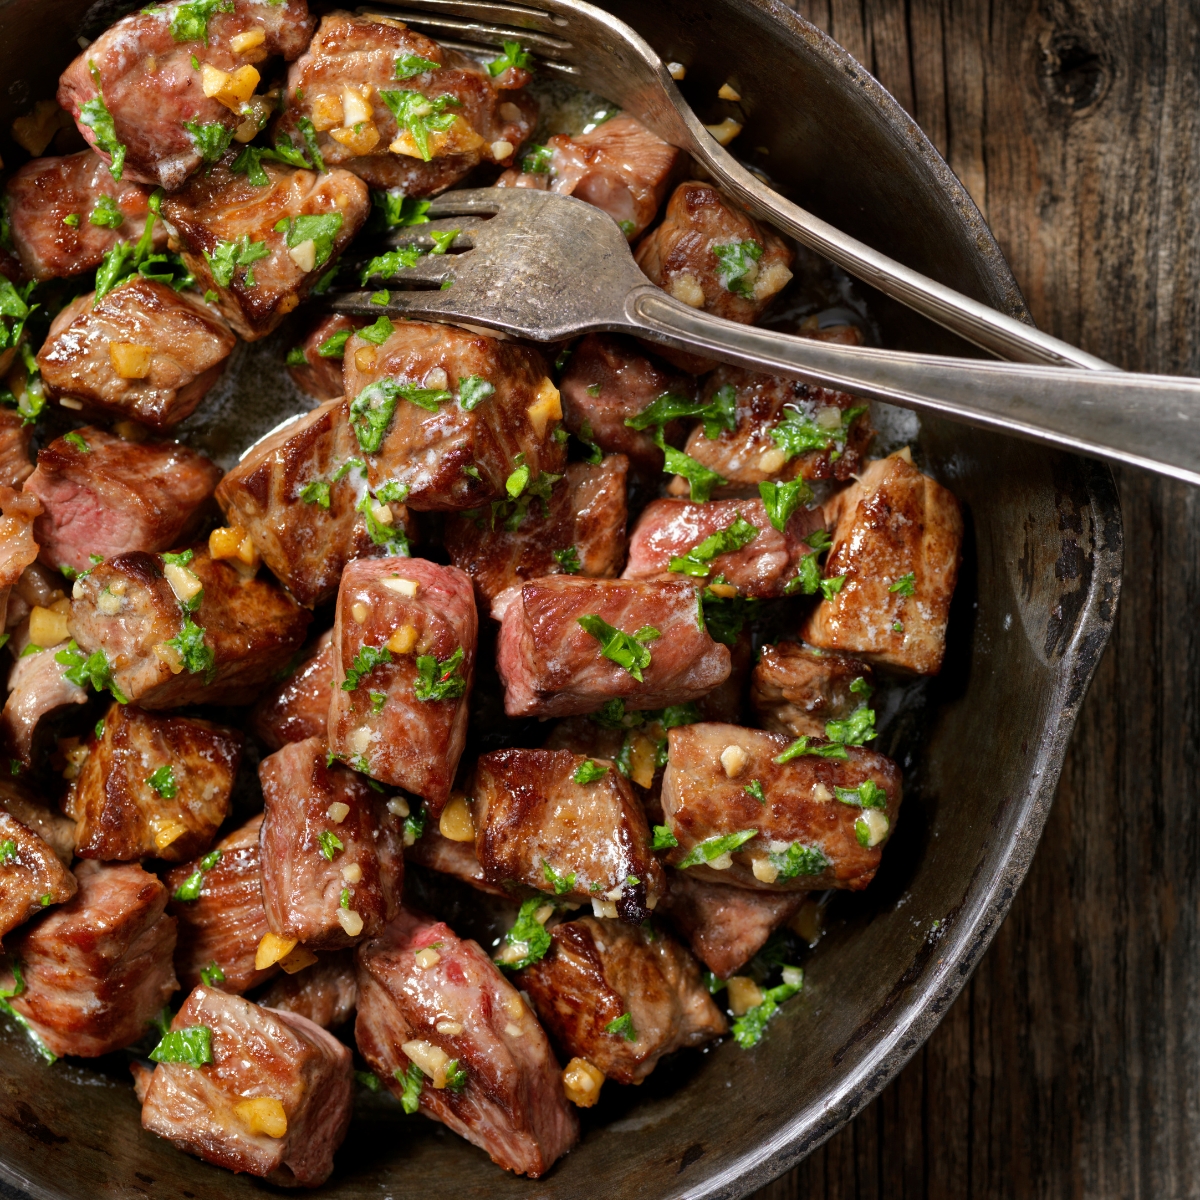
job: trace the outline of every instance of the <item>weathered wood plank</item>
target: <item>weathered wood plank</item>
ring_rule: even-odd
[[[898,1080],[848,1128],[757,1200],[878,1198],[1189,1197],[1200,1191],[1200,811],[1196,798],[1200,752],[1200,492],[1127,472],[1118,476],[1125,512],[1128,565],[1116,633],[1086,702],[1043,842],[1013,910],[959,1001]],[[799,0],[797,8],[848,47],[906,104],[965,182],[995,230],[1040,325],[1126,368],[1200,373],[1200,6],[1160,0]]]

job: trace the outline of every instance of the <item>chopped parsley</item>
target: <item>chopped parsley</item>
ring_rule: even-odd
[[[303,367],[308,365],[306,353],[303,346],[295,346],[290,349],[286,357],[285,365],[289,367]]]
[[[430,162],[432,155],[429,145],[429,134],[448,131],[458,118],[456,113],[445,111],[451,107],[461,107],[461,102],[449,94],[431,98],[416,91],[394,91],[381,89],[379,94],[394,116],[399,127],[408,132],[423,161]]]
[[[379,713],[383,708],[387,699],[386,693],[371,691],[368,693],[371,703],[371,709],[372,713]]]
[[[696,577],[706,577],[712,572],[711,560],[724,554],[737,552],[756,538],[760,532],[759,528],[739,514],[727,527],[714,533],[696,545],[684,556],[670,558],[668,570]]]
[[[495,78],[510,68],[517,68],[531,70],[533,66],[533,60],[532,55],[525,51],[520,42],[506,40],[502,42],[504,54],[487,64],[488,73]]]
[[[736,596],[728,597],[717,595],[709,588],[704,588],[700,600],[700,611],[704,627],[712,639],[730,647],[735,645],[747,621],[755,617],[761,602],[753,597]],[[726,581],[722,573],[713,582],[718,585]]]
[[[373,1092],[380,1092],[382,1085],[378,1077],[372,1072],[355,1070],[353,1074],[356,1082]]]
[[[403,529],[394,523],[385,523],[376,516],[375,509],[377,503],[391,503],[384,497],[389,485],[385,485],[374,497],[369,491],[363,496],[356,506],[356,511],[362,513],[368,534],[374,544],[386,547],[389,556],[405,557],[409,555],[410,547],[408,539]],[[400,495],[392,495],[392,499],[401,499]]]
[[[207,683],[211,683],[216,674],[215,651],[205,642],[205,629],[194,622],[190,614],[185,612],[184,621],[177,636],[169,640],[165,644],[174,648],[179,654],[188,672],[192,674],[205,674]]]
[[[759,831],[755,827],[730,834],[713,836],[697,843],[677,865],[680,870],[711,862],[725,854],[730,853],[758,835]]]
[[[550,173],[555,153],[547,145],[531,142],[521,162],[522,172],[526,174],[546,174]]]
[[[587,785],[604,777],[608,772],[608,767],[603,766],[590,759],[579,765],[572,777],[576,784]]]
[[[336,854],[345,848],[340,839],[332,831],[326,830],[318,834],[319,851],[328,861],[332,861]]]
[[[565,574],[577,574],[582,570],[581,565],[576,547],[572,545],[564,549],[551,551],[552,556]]]
[[[795,983],[782,983],[764,992],[762,1002],[735,1020],[732,1027],[734,1039],[741,1048],[748,1049],[758,1044],[763,1036],[766,1026],[779,1010],[779,1005],[800,991],[803,985],[803,975],[799,968],[790,968],[800,980]]]
[[[839,742],[846,745],[860,746],[877,736],[874,726],[875,720],[875,711],[866,704],[860,704],[847,718],[827,721],[825,725],[825,736],[832,742]]]
[[[654,441],[664,453],[664,473],[677,474],[688,480],[690,487],[690,499],[694,502],[705,502],[710,499],[713,488],[727,483],[726,479],[688,455],[666,444],[661,427],[655,430]]]
[[[443,255],[447,253],[455,238],[462,232],[459,228],[445,231],[431,231],[430,236],[434,243],[434,247],[430,253],[434,255]]]
[[[396,408],[397,401],[402,398],[430,412],[436,412],[439,406],[453,398],[448,390],[425,388],[414,382],[385,377],[370,384],[360,392],[350,406],[351,423],[363,452],[374,453],[380,449]]]
[[[466,1069],[459,1064],[457,1059],[451,1059],[446,1065],[444,1070],[446,1085],[449,1089],[457,1093],[461,1092],[466,1087],[468,1076]]]
[[[784,532],[788,521],[797,508],[810,502],[814,495],[812,488],[803,478],[784,483],[765,481],[759,484],[759,493],[772,526],[780,532]]]
[[[204,252],[214,281],[223,288],[229,288],[237,267],[246,267],[245,284],[249,287],[255,285],[252,264],[270,256],[271,251],[264,241],[250,242],[248,234],[244,234],[238,241],[219,240],[212,253]]]
[[[752,240],[735,240],[726,244],[713,246],[712,251],[717,260],[716,273],[719,281],[728,291],[747,299],[753,299],[753,280],[757,273],[757,265],[763,254],[762,244]]]
[[[458,404],[465,411],[472,411],[481,403],[494,394],[496,389],[490,381],[478,375],[471,375],[458,380]]]
[[[766,800],[764,792],[761,783],[758,779],[752,779],[750,783],[745,786],[743,790],[756,800],[759,804],[765,806]]]
[[[79,227],[81,219],[79,213],[71,213],[62,219],[62,223],[70,227]]]
[[[395,326],[387,316],[380,316],[374,323],[357,330],[356,336],[376,346],[382,345],[395,331]]]
[[[349,888],[343,887],[340,892],[339,907],[347,910],[350,908],[351,894]]]
[[[880,787],[872,780],[867,779],[855,788],[846,788],[834,787],[834,794],[841,803],[861,808],[886,809],[888,799],[886,790]]]
[[[372,258],[361,271],[360,282],[364,287],[371,278],[393,278],[403,270],[416,266],[423,252],[420,248],[412,245],[394,249]]]
[[[419,1100],[424,1084],[424,1072],[414,1063],[410,1063],[406,1071],[398,1067],[394,1070],[393,1075],[402,1086],[402,1092],[400,1100],[404,1112],[411,1115],[417,1112],[419,1105]]]
[[[315,480],[304,485],[299,492],[299,496],[302,502],[310,504],[315,504],[324,509],[328,510],[331,504],[330,489],[330,483],[323,480]]]
[[[107,660],[104,650],[100,648],[85,656],[73,638],[66,648],[55,653],[55,661],[68,668],[62,674],[67,680],[81,687],[89,685],[97,692],[107,689],[120,704],[127,704],[128,700],[116,685],[111,664]]]
[[[173,768],[170,764],[165,764],[155,769],[144,781],[147,785],[165,799],[173,799],[178,793],[178,785],[174,777]]]
[[[315,248],[314,270],[321,268],[332,256],[335,238],[342,228],[344,221],[343,213],[338,212],[318,214],[305,214],[292,218],[281,218],[273,227],[276,232],[286,233],[286,244],[290,250],[311,240]]]
[[[831,428],[819,424],[793,405],[785,405],[783,420],[770,431],[770,436],[778,448],[785,452],[788,460],[799,454],[811,451],[824,451],[835,447],[840,451],[845,445],[851,425],[855,419],[867,410],[867,406],[856,406],[842,412],[839,425]]]
[[[710,401],[703,403],[667,392],[661,395],[635,416],[625,419],[625,425],[636,430],[642,431],[653,426],[660,428],[673,420],[685,418],[698,418],[702,420],[706,437],[711,440],[716,439],[722,430],[733,431],[736,427],[736,392],[732,385],[726,384],[717,390]]]
[[[428,813],[422,804],[418,809],[403,819],[403,831],[406,845],[411,845],[423,836],[428,822]]]
[[[497,961],[502,968],[513,971],[522,969],[542,959],[551,946],[552,937],[535,915],[547,902],[542,895],[523,900],[518,916],[511,929],[505,934],[505,943],[516,952],[516,956],[508,955]]]
[[[611,1035],[623,1037],[626,1041],[637,1041],[637,1033],[633,1025],[631,1013],[627,1012],[605,1025],[605,1032]]]
[[[205,1026],[194,1026],[166,1033],[148,1056],[152,1061],[160,1063],[181,1063],[197,1069],[213,1062],[212,1049],[212,1030]]]
[[[0,864],[9,865],[17,861],[18,853],[17,846],[14,840],[9,839],[0,844]]]
[[[386,646],[377,647],[363,645],[359,649],[341,685],[341,690],[352,691],[357,688],[362,678],[373,670],[376,666],[393,662],[393,656]]]
[[[36,306],[31,307],[28,302],[35,284],[33,280],[21,289],[16,288],[5,276],[0,275],[0,351],[15,346],[20,342],[26,321]]]
[[[208,46],[208,22],[216,12],[234,12],[234,0],[186,0],[177,6],[169,28],[173,38],[176,42],[202,41]]]
[[[651,849],[657,851],[669,849],[678,846],[678,840],[667,825],[654,825],[652,832],[652,840]]]
[[[651,626],[644,626],[631,636],[607,623],[598,614],[588,614],[577,619],[578,624],[590,635],[601,643],[601,655],[618,665],[639,682],[644,682],[643,670],[651,664],[651,652],[644,644],[661,636],[658,630]]]
[[[832,742],[815,742],[809,735],[802,735],[790,744],[774,761],[781,765],[799,757],[808,756],[843,759],[850,758],[843,744]]]
[[[122,212],[112,198],[105,194],[100,194],[89,216],[89,223],[95,226],[114,229],[120,227],[124,220]]]
[[[307,117],[302,116],[297,119],[296,124],[312,162],[318,172],[325,173],[327,169],[323,157],[320,152],[316,132],[311,120]],[[278,152],[282,141],[289,149],[292,145],[290,137],[285,134],[276,139],[276,148]]]
[[[350,336],[355,332],[351,329],[344,329],[332,335],[317,348],[318,357],[329,358],[343,358],[346,344]]]
[[[888,588],[889,593],[896,594],[907,597],[914,595],[915,591],[915,573],[911,572],[896,579]]]
[[[412,53],[404,53],[395,60],[394,77],[398,80],[404,80],[436,70],[441,69],[441,64]]]
[[[543,871],[546,881],[550,883],[556,895],[562,895],[573,890],[576,883],[576,873],[572,871],[568,874],[561,874],[552,867],[548,860],[543,859]]]
[[[845,575],[829,578],[821,578],[819,586],[825,600],[830,600],[841,591],[845,581]]]
[[[226,978],[224,971],[214,959],[207,967],[201,969],[200,976],[205,986],[212,987],[218,984],[225,982]]]
[[[233,138],[234,129],[218,122],[200,123],[186,120],[183,125],[197,151],[205,164],[211,164],[219,160],[228,148]]]
[[[201,893],[205,873],[213,868],[221,858],[221,850],[213,850],[200,859],[196,868],[180,885],[173,894],[173,898],[180,901],[194,901],[198,899]]]
[[[790,844],[784,852],[768,852],[768,859],[778,872],[777,881],[789,880],[801,875],[814,876],[822,874],[831,865],[819,848],[803,845],[797,842]]]
[[[516,467],[508,476],[505,483],[505,490],[510,499],[516,500],[525,490],[531,478],[531,469],[524,461],[524,454],[518,454],[515,459]]]
[[[71,431],[63,435],[63,440],[83,453],[89,453],[91,448],[81,434],[76,431]]]
[[[405,227],[429,222],[430,218],[426,215],[432,201],[426,199],[411,199],[396,191],[382,191],[376,190],[371,192],[373,211],[373,219],[385,228]]]
[[[432,655],[417,656],[416,663],[418,677],[414,684],[414,692],[419,701],[455,700],[462,697],[466,691],[467,681],[460,673],[465,656],[464,648],[460,645],[448,659],[440,662]]]
[[[92,130],[96,147],[110,156],[109,172],[115,180],[122,180],[127,149],[117,138],[113,117],[105,102],[100,84],[100,74],[94,62],[89,60],[89,69],[97,95],[80,106],[79,123]]]

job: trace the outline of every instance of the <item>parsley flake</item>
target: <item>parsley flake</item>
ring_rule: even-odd
[[[414,691],[418,700],[422,702],[459,699],[465,694],[467,682],[460,673],[465,656],[464,648],[460,645],[448,659],[440,662],[432,655],[417,656],[416,663],[418,677],[414,684]]]
[[[755,827],[730,834],[713,836],[697,843],[677,865],[680,870],[711,862],[725,854],[730,853],[758,835],[759,831]]]
[[[152,1061],[160,1063],[181,1063],[196,1069],[213,1062],[212,1049],[212,1030],[204,1026],[194,1026],[166,1033],[148,1056]]]
[[[618,665],[639,682],[644,682],[643,670],[650,666],[652,655],[644,644],[661,636],[659,631],[650,626],[644,627],[631,636],[607,623],[598,614],[588,614],[577,619],[578,624],[590,635],[601,643],[601,655]]]
[[[608,768],[590,759],[579,765],[572,777],[575,784],[587,785],[604,777],[608,772]]]
[[[155,769],[144,781],[147,785],[165,799],[173,799],[178,793],[178,785],[174,777],[172,764],[165,764]]]

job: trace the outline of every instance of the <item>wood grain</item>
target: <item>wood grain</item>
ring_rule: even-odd
[[[1200,743],[1200,492],[1131,472],[1120,472],[1128,561],[1116,631],[1085,703],[1050,820],[1027,881],[987,955],[938,1030],[884,1095],[790,1175],[758,1193],[757,1200],[875,1198],[1170,1198],[1196,1195],[1200,1184],[1200,802],[1197,790]],[[798,0],[797,7],[868,66],[918,120],[965,183],[994,229],[1040,326],[1126,368],[1200,374],[1200,4],[1153,0]]]

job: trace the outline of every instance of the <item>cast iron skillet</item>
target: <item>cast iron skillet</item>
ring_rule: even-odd
[[[908,767],[903,813],[879,877],[862,897],[845,898],[839,919],[807,964],[807,984],[752,1052],[730,1044],[661,1068],[639,1090],[608,1088],[600,1106],[586,1115],[583,1141],[541,1182],[516,1179],[443,1128],[368,1096],[322,1195],[345,1199],[425,1197],[434,1189],[463,1198],[738,1197],[771,1180],[835,1132],[883,1088],[935,1027],[992,937],[1028,867],[1046,818],[1076,713],[1114,618],[1122,558],[1121,512],[1108,468],[1018,441],[927,418],[919,443],[923,461],[965,502],[969,535],[945,672],[931,689],[922,747]],[[607,7],[638,29],[665,58],[689,65],[685,90],[706,121],[725,115],[714,95],[722,82],[734,80],[748,118],[740,146],[768,148],[761,162],[801,203],[922,272],[1028,320],[1024,302],[996,243],[958,180],[895,101],[837,45],[774,0],[609,0]],[[203,1164],[140,1129],[138,1107],[121,1063],[43,1068],[15,1033],[0,1034],[0,1181],[0,1194],[62,1200],[262,1196],[263,1184]],[[83,34],[93,36],[124,10],[83,0],[0,0],[0,131],[52,88]],[[869,297],[886,345],[970,354],[953,336],[873,294]],[[241,358],[241,380],[219,410],[254,420],[263,402],[264,376]]]

